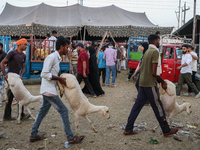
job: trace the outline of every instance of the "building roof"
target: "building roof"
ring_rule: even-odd
[[[186,36],[188,38],[192,38],[193,30],[193,18],[191,18],[191,19],[177,30],[172,34],[183,37]],[[196,34],[195,32],[196,36],[196,40],[195,40],[196,42],[194,43],[198,43],[199,39],[200,27],[200,15],[196,15],[197,24],[196,25]]]

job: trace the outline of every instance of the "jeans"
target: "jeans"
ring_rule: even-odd
[[[106,66],[106,85],[109,85],[110,73],[111,70],[112,72],[112,84],[115,84],[116,72],[116,66],[115,65],[113,66]]]
[[[74,136],[71,130],[70,124],[68,116],[68,111],[67,107],[66,107],[58,96],[50,97],[43,95],[43,100],[42,105],[37,116],[33,126],[32,128],[31,135],[33,137],[37,136],[39,125],[40,127],[41,122],[48,112],[51,106],[52,106],[60,113],[61,119],[64,129],[65,132],[68,140],[72,139]]]

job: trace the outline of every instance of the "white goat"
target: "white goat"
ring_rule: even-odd
[[[72,108],[75,112],[75,128],[76,130],[75,135],[78,135],[79,117],[82,116],[91,126],[94,132],[98,132],[97,131],[92,124],[92,122],[88,119],[87,114],[94,113],[98,113],[105,117],[107,119],[111,118],[110,117],[109,108],[105,106],[96,106],[90,103],[86,97],[83,93],[79,84],[75,76],[70,74],[64,73],[66,74],[62,74],[60,77],[66,78],[66,86],[61,85],[59,81],[58,84],[58,86],[60,90],[60,95],[62,98],[63,92],[66,98],[69,102]]]
[[[164,81],[167,83],[167,87],[166,91],[163,89],[161,85],[159,85],[159,90],[160,96],[164,109],[166,116],[170,118],[169,119],[170,127],[172,127],[172,118],[173,118],[177,115],[183,111],[186,111],[188,115],[192,112],[190,110],[191,106],[190,103],[186,102],[180,105],[179,105],[175,99],[176,95],[176,87],[171,81],[167,80]],[[155,132],[159,125],[157,125],[157,126],[153,128],[154,133]]]
[[[28,107],[28,106],[30,103],[39,101],[42,102],[42,98],[43,99],[41,95],[39,96],[35,96],[31,95],[29,91],[27,90],[23,84],[22,80],[21,80],[19,75],[14,73],[8,73],[8,77],[7,82],[8,80],[9,87],[11,90],[14,96],[19,102],[19,111],[18,118],[17,120],[19,124],[20,122],[20,118],[22,110],[22,106],[24,106],[27,110],[33,119],[35,119],[35,118],[31,113],[31,112]]]

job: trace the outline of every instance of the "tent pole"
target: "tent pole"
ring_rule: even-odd
[[[103,42],[107,35],[107,32],[109,31],[106,31],[103,36],[100,44],[96,53],[97,58],[98,57],[99,52],[102,46]]]
[[[83,45],[85,41],[86,31],[86,26],[84,26],[84,30],[83,41]]]
[[[117,48],[120,52],[121,54],[121,51],[118,45],[111,34],[109,30],[108,32],[110,35],[110,36],[114,42]]]

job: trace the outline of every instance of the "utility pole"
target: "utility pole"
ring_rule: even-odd
[[[181,0],[179,0],[179,11],[177,12],[175,11],[178,22],[178,27],[179,29],[180,19],[180,13],[181,15],[180,11],[181,5]],[[178,14],[178,15],[177,16],[177,14]]]
[[[83,5],[83,0],[78,0],[78,4]],[[79,4],[79,2],[80,2],[80,3]]]
[[[196,0],[194,0],[194,11],[193,24],[193,39],[192,37],[193,41],[193,46],[195,46],[195,35],[196,21]]]
[[[179,29],[180,19],[180,13],[181,15],[180,11],[181,5],[181,0],[179,0],[179,12],[178,23],[178,27]]]
[[[80,0],[80,5],[83,5],[83,0]]]
[[[185,24],[186,16],[186,11],[190,9],[189,6],[186,10],[186,1],[184,4],[184,9],[182,9],[183,14],[184,12],[184,17],[183,24]]]

